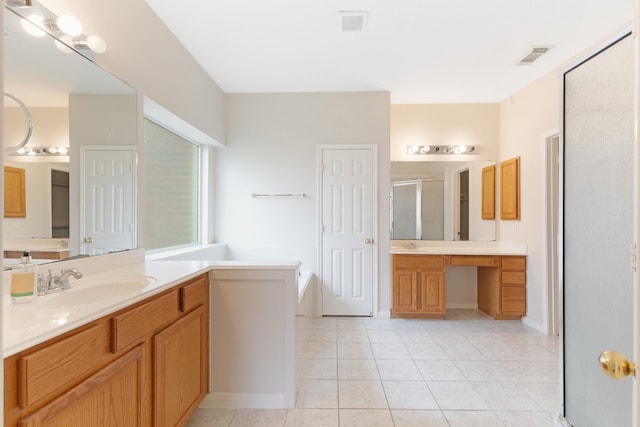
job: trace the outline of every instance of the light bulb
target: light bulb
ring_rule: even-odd
[[[91,35],[87,37],[87,41],[86,42],[89,48],[93,51],[97,53],[101,53],[105,52],[107,47],[106,42],[100,37],[95,35]]]
[[[423,154],[425,154],[429,152],[431,148],[429,145],[425,145],[427,146],[422,146],[421,150],[420,148],[420,153]]]
[[[59,29],[66,34],[73,37],[80,35],[82,32],[82,27],[80,22],[74,17],[70,15],[63,15],[57,18],[56,23]]]
[[[45,31],[40,28],[44,25],[44,18],[39,15],[31,15],[21,21],[21,25],[25,31],[30,35],[36,37],[42,37],[46,35]]]
[[[59,147],[57,150],[60,155],[67,155],[68,153],[68,148],[66,147]]]

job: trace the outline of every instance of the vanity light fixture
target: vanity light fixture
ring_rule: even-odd
[[[58,16],[42,5],[31,0],[5,0],[5,5],[19,15],[23,20],[22,25],[26,32],[32,36],[41,37],[48,33],[55,37],[58,44],[63,44],[67,47],[76,51],[91,60],[93,60],[93,56],[89,53],[102,53],[106,51],[107,45],[105,41],[100,37],[96,35],[86,35],[82,33],[82,26],[78,19],[70,15],[66,14]],[[31,7],[34,13],[26,18],[15,9],[24,7]],[[67,51],[61,46],[57,46],[62,52]]]
[[[463,145],[454,145],[450,146],[434,145],[408,145],[407,148],[407,154],[410,155],[442,154],[475,154],[477,150],[477,146]]]
[[[64,156],[68,155],[68,147],[24,147],[10,154],[16,156]]]

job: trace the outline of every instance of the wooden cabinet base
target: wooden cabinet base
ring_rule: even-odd
[[[397,318],[420,319],[436,319],[443,320],[445,317],[444,312],[443,314],[421,313],[413,313],[399,312],[395,312],[391,310],[390,318]]]

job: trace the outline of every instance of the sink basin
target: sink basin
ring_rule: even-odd
[[[71,289],[48,295],[37,298],[37,306],[41,308],[49,308],[79,305],[120,298],[127,295],[135,295],[149,285],[156,282],[157,278],[150,276],[125,276],[121,277],[108,277],[97,279],[81,280],[74,283],[73,280]]]

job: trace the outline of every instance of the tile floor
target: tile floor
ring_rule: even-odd
[[[188,427],[215,426],[287,427],[292,426],[356,426],[511,427],[551,427],[559,406],[558,366],[559,340],[540,333],[516,321],[495,321],[477,310],[448,310],[446,320],[371,319],[367,318],[298,318],[296,326],[297,394],[295,410],[238,410],[199,408],[189,422]]]

